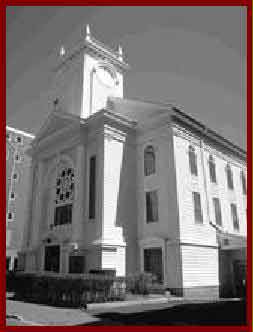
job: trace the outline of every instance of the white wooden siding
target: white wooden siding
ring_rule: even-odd
[[[174,145],[176,169],[177,187],[178,205],[180,220],[179,222],[180,226],[180,241],[189,243],[193,243],[207,245],[217,245],[216,238],[216,231],[209,223],[208,208],[206,200],[206,194],[204,184],[204,173],[207,169],[203,170],[201,159],[201,154],[200,147],[179,136],[174,136]],[[194,217],[194,208],[192,194],[193,190],[199,192],[201,196],[201,203],[203,219],[203,224],[196,223]],[[197,157],[198,176],[191,175],[189,166],[188,151],[189,144],[193,145],[195,149]]]
[[[206,286],[217,286],[219,283],[218,257],[218,249],[205,247],[191,246],[181,246],[182,263],[183,279],[183,287]]]

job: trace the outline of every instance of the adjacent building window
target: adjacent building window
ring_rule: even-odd
[[[203,223],[203,218],[201,204],[201,197],[199,192],[193,192],[193,198],[194,212],[195,222],[198,223]]]
[[[21,159],[19,154],[16,154],[15,157],[15,161],[20,161],[20,159]]]
[[[72,168],[61,168],[58,174],[56,181],[56,198],[55,202],[56,206],[55,209],[54,224],[55,226],[64,224],[68,224],[72,222],[72,205],[74,197],[74,172]]]
[[[11,192],[10,197],[10,199],[14,200],[15,198],[15,193],[13,192]]]
[[[8,220],[11,221],[14,219],[14,216],[12,212],[8,212],[7,217]]]
[[[216,167],[214,159],[212,155],[210,155],[209,158],[209,165],[210,181],[213,183],[217,183],[216,172]]]
[[[246,187],[246,179],[245,174],[242,170],[241,172],[241,176],[242,190],[243,194],[246,195],[247,188]]]
[[[213,203],[215,215],[215,220],[217,225],[222,226],[222,220],[221,207],[219,198],[213,198]]]
[[[16,138],[16,142],[20,144],[22,144],[22,137],[18,136]]]
[[[235,230],[239,230],[239,221],[237,212],[237,208],[236,204],[232,203],[231,206],[231,215],[233,223],[233,226]]]
[[[153,146],[147,146],[144,151],[144,172],[145,176],[148,176],[155,173],[156,169],[156,168],[155,162],[156,164],[155,156],[155,152]]]
[[[234,188],[233,179],[233,175],[231,167],[228,163],[226,167],[227,180],[227,184],[229,189],[233,190]]]
[[[198,175],[197,162],[197,157],[195,149],[193,146],[189,146],[189,153],[188,151],[189,157],[189,165],[191,174],[195,175],[196,176]]]
[[[146,219],[147,223],[153,222],[157,222],[158,220],[158,196],[157,191],[149,191],[151,192],[146,192]]]
[[[89,172],[90,170],[89,183],[89,217],[90,219],[94,219],[95,218],[96,206],[96,156],[92,156],[90,159],[90,167]]]
[[[12,177],[13,177],[13,180],[17,180],[18,178],[18,174],[16,173],[14,173]]]

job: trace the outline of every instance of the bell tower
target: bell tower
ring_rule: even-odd
[[[116,51],[111,49],[107,46],[94,38],[91,33],[89,25],[86,25],[86,37],[73,49],[69,52],[62,46],[57,60],[57,64],[54,69],[53,96],[53,100],[59,101],[59,105],[62,110],[79,116],[82,118],[86,118],[107,106],[106,105],[108,97],[119,97],[123,98],[123,76],[125,71],[129,69],[128,64],[123,59],[123,52],[120,45]]]

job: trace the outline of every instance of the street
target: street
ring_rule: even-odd
[[[81,326],[124,325],[169,325],[173,326],[188,325],[246,325],[246,306],[244,301],[229,301],[207,302],[183,300],[184,301],[170,301],[164,304],[160,303],[153,303],[142,305],[128,305],[123,307],[103,308],[84,311],[79,309],[57,308],[23,303],[22,308],[23,312],[21,316],[24,320],[20,320],[7,317],[7,325],[58,325]],[[16,301],[7,300],[7,313],[9,308],[13,312],[18,310]],[[19,302],[19,309],[21,307]]]

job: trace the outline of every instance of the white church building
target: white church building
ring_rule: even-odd
[[[25,271],[65,273],[87,273],[92,270],[115,270],[118,276],[144,271],[153,273],[172,293],[185,296],[220,296],[240,293],[245,283],[246,255],[246,152],[198,121],[172,105],[123,99],[123,77],[129,68],[123,57],[122,48],[115,52],[94,38],[87,27],[86,38],[69,53],[62,48],[54,74],[52,112],[33,141],[29,154],[32,159],[32,170],[27,218],[19,261]]]

